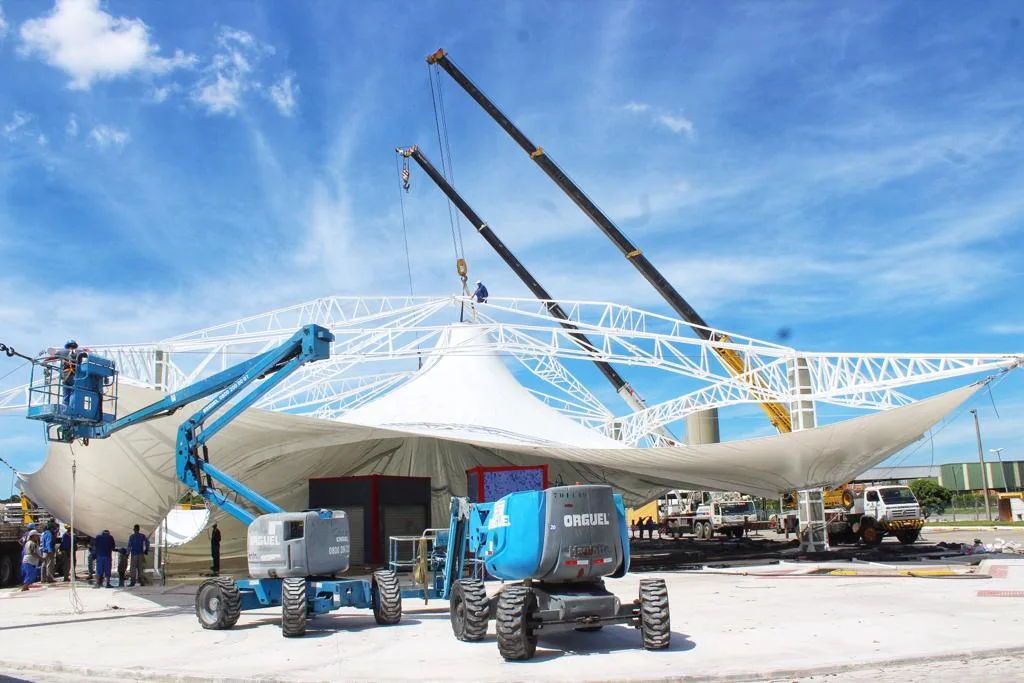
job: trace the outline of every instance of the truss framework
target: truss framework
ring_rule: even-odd
[[[899,390],[923,383],[1010,370],[1024,363],[1024,354],[893,354],[808,352],[720,330],[729,340],[728,344],[695,338],[688,324],[672,317],[617,304],[585,301],[559,302],[571,321],[591,339],[596,351],[582,349],[567,330],[549,315],[545,303],[532,299],[494,299],[482,306],[465,297],[327,297],[178,336],[156,343],[92,347],[117,362],[124,382],[174,390],[282,342],[303,324],[316,323],[329,328],[336,336],[331,359],[302,368],[259,402],[258,407],[333,419],[396,388],[413,376],[452,322],[473,321],[487,333],[449,352],[464,354],[499,352],[513,359],[536,380],[525,383],[534,395],[572,418],[633,445],[663,444],[656,431],[701,410],[760,402],[793,403],[799,391],[792,384],[792,369],[798,361],[808,369],[798,400],[882,410],[915,400]],[[582,370],[595,358],[614,364],[628,374],[630,366],[656,372],[658,382],[683,389],[676,397],[630,413],[608,405],[597,396],[602,391],[580,379]],[[734,377],[719,362],[714,347],[732,348],[744,358],[744,374]],[[0,391],[0,411],[24,408],[25,388],[19,386]]]

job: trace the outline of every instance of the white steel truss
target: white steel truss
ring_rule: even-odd
[[[284,341],[303,324],[316,323],[329,328],[336,336],[331,359],[303,367],[257,403],[260,408],[333,419],[402,385],[427,360],[449,325],[463,321],[472,322],[486,332],[449,352],[463,354],[499,352],[526,368],[539,386],[526,386],[535,396],[579,422],[634,445],[666,443],[658,430],[700,410],[761,402],[789,404],[798,397],[789,371],[798,361],[806,366],[809,378],[799,392],[799,400],[883,410],[915,400],[900,390],[928,382],[1010,370],[1024,363],[1024,354],[876,354],[803,352],[793,348],[713,329],[728,340],[711,342],[695,337],[690,325],[676,318],[613,303],[559,301],[574,328],[568,330],[550,315],[546,303],[532,299],[493,299],[481,305],[466,297],[326,297],[148,344],[97,346],[94,351],[115,360],[124,382],[174,390]],[[628,375],[630,366],[654,373],[677,390],[677,396],[634,412],[606,405],[581,377],[594,359],[611,363]],[[0,411],[24,408],[24,386],[0,388]],[[744,374],[734,377],[719,360],[715,348],[731,348],[744,359]],[[577,330],[587,335],[594,348],[583,348],[572,335]]]

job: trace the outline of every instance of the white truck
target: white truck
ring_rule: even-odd
[[[710,539],[720,533],[728,537],[741,538],[746,530],[757,522],[757,511],[753,501],[734,493],[729,494],[683,491],[672,491],[665,499],[666,503],[661,511],[662,528],[676,539],[682,534],[694,534],[699,539]]]
[[[878,545],[886,535],[894,535],[903,544],[912,544],[918,540],[924,521],[919,503],[909,487],[900,485],[880,486],[847,486],[827,493],[825,497],[829,539],[832,544],[853,543],[859,540],[866,545]]]

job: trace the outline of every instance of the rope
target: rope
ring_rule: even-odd
[[[77,571],[75,535],[75,501],[77,465],[73,447],[73,444],[69,444],[70,451],[72,456],[72,464],[71,471],[72,481],[70,505],[70,526],[71,548],[71,556],[69,560],[72,566],[71,573],[71,584],[69,598],[72,610],[77,614],[82,614],[84,611],[84,606],[80,597],[77,591]]]
[[[444,104],[443,89],[443,80],[439,77],[437,80],[438,96],[440,115],[444,138],[444,150],[442,150],[442,158],[447,154],[447,162],[450,179],[450,183],[454,186],[456,183],[454,176],[454,167],[452,162],[450,141],[447,124],[446,109]],[[465,259],[462,231],[462,217],[461,212],[456,212],[456,223],[458,230],[458,235],[459,255]],[[434,67],[436,71],[439,67],[435,64]]]
[[[408,168],[403,168],[397,154],[395,158],[396,163],[396,167],[399,171],[399,187],[401,218],[404,245],[407,264],[407,268],[409,289],[410,296],[414,296],[410,253],[407,233],[406,216],[404,208],[404,195],[408,188]]]
[[[442,175],[446,178],[450,175],[448,171],[442,136],[438,104],[434,84],[434,73],[428,64],[428,75],[430,86],[435,122],[435,126],[441,155]],[[456,259],[461,258],[456,233],[456,221],[454,208],[450,199],[447,199],[450,227],[454,253],[455,253]]]

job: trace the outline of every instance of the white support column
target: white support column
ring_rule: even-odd
[[[800,525],[801,550],[807,552],[823,552],[829,550],[823,489],[818,488],[798,491],[798,514]],[[807,359],[798,355],[787,363],[787,373],[792,397],[789,404],[792,431],[815,428],[816,424],[816,411],[814,401],[799,398],[814,393]]]

